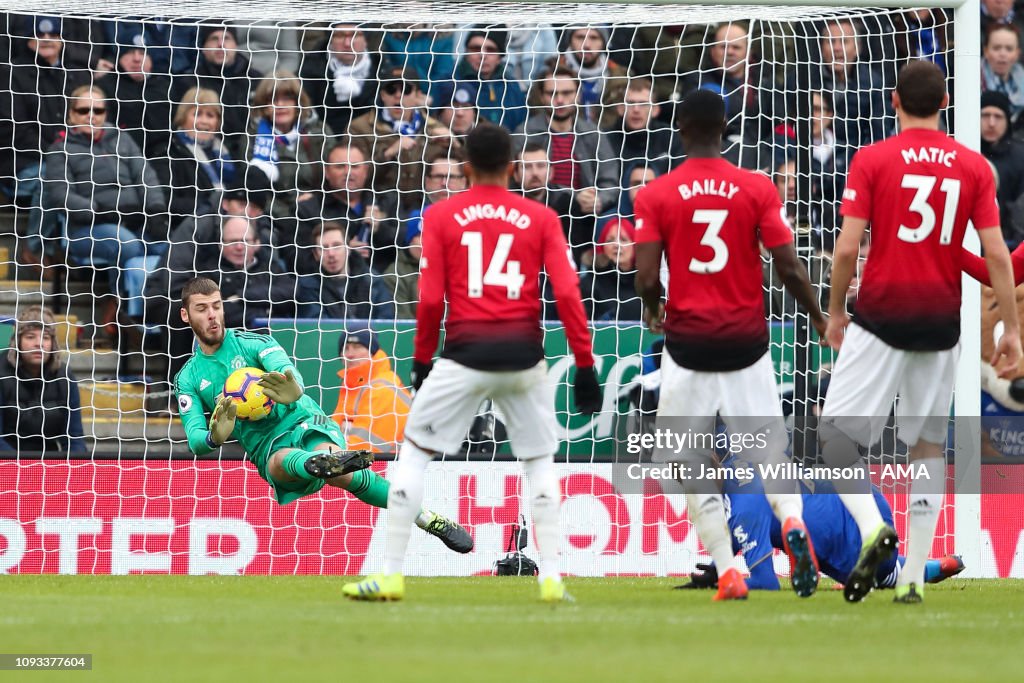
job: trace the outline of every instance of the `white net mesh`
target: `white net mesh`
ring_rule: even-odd
[[[640,186],[678,164],[684,153],[670,126],[675,102],[697,86],[723,93],[728,107],[727,159],[774,175],[793,218],[800,249],[824,297],[845,169],[854,149],[890,134],[895,124],[887,99],[900,63],[920,55],[950,67],[951,15],[941,10],[863,10],[805,7],[403,2],[342,7],[328,2],[271,3],[161,3],[159,18],[147,4],[55,3],[43,17],[31,3],[5,2],[7,27],[1,54],[0,150],[5,198],[0,296],[11,319],[30,304],[49,303],[81,397],[80,426],[69,395],[47,394],[62,425],[20,417],[18,398],[4,395],[3,433],[26,451],[44,448],[58,460],[0,460],[0,501],[26,524],[0,527],[0,571],[364,572],[378,567],[383,516],[351,497],[326,492],[283,508],[273,503],[266,485],[230,451],[198,461],[191,459],[180,422],[169,416],[169,381],[191,353],[193,338],[178,316],[180,288],[195,274],[209,274],[222,285],[229,326],[270,332],[294,358],[312,397],[347,425],[350,435],[393,452],[400,399],[385,420],[347,393],[338,343],[344,329],[371,328],[401,381],[409,379],[415,311],[420,217],[428,204],[463,188],[460,139],[478,118],[507,126],[524,151],[515,180],[521,191],[558,209],[577,260],[605,390],[605,411],[592,419],[571,413],[565,336],[554,321],[545,335],[562,429],[566,570],[575,574],[684,573],[693,569],[698,547],[678,496],[620,495],[610,481],[614,445],[641,426],[657,382],[653,338],[642,329],[632,278],[632,196]],[[479,552],[455,559],[430,538],[414,540],[410,573],[469,573],[489,570],[522,510],[517,466],[509,462],[500,419],[484,405],[462,455],[431,468],[426,504],[473,529]],[[813,413],[824,362],[795,307],[766,268],[765,288],[774,359],[788,412],[798,416]],[[941,525],[937,550],[951,550],[951,533]],[[814,459],[813,447],[799,443],[798,457]],[[23,437],[38,426],[48,438]],[[491,468],[461,461],[498,460]]]

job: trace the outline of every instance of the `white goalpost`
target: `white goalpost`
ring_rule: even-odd
[[[921,53],[942,63],[952,89],[951,132],[968,147],[979,148],[980,1],[741,1],[704,5],[688,2],[461,2],[440,0],[355,3],[186,0],[47,3],[0,0],[7,21],[0,66],[0,270],[0,333],[15,332],[19,313],[42,302],[52,308],[64,360],[78,381],[82,434],[43,452],[0,451],[0,573],[368,573],[379,568],[386,512],[328,491],[281,508],[236,448],[195,459],[188,450],[179,419],[168,414],[173,376],[191,350],[191,332],[177,320],[181,284],[194,275],[215,272],[230,301],[228,326],[270,333],[294,357],[309,392],[330,416],[352,409],[338,343],[345,331],[371,329],[399,379],[409,381],[422,214],[432,201],[460,190],[460,140],[465,122],[486,119],[507,127],[525,152],[515,181],[559,211],[581,274],[605,396],[603,412],[592,419],[571,412],[571,358],[557,319],[545,325],[550,377],[558,383],[565,568],[577,575],[686,575],[702,555],[679,495],[624,490],[616,473],[628,435],[640,428],[657,378],[655,338],[642,328],[623,246],[633,238],[631,192],[682,159],[671,130],[673,106],[693,87],[719,91],[727,101],[726,159],[772,175],[794,223],[799,251],[824,301],[846,167],[856,149],[892,133],[896,121],[887,101],[899,64]],[[471,556],[452,556],[431,539],[413,536],[408,573],[465,575],[489,571],[522,513],[520,471],[503,440],[501,416],[484,406],[463,451],[430,466],[425,504],[471,528],[478,548]],[[970,576],[998,577],[988,530],[983,529],[980,433],[981,288],[965,276],[960,363],[955,400],[955,464],[936,548],[962,556]],[[764,281],[774,365],[795,428],[813,417],[831,358],[807,330],[807,322],[767,269]],[[553,96],[543,85],[554,69],[578,73],[574,136],[568,144],[547,131]],[[327,231],[339,230],[345,255],[341,273],[325,261]],[[544,179],[530,179],[524,157],[539,139]],[[796,456],[813,461],[816,449],[794,436]],[[2,420],[9,398],[0,397],[0,439],[19,428]],[[887,490],[902,528],[899,484]],[[60,41],[56,62],[45,56],[45,41]],[[494,54],[497,71],[485,77],[479,71]],[[638,128],[630,118],[638,106],[647,112]],[[576,45],[572,28],[588,29]]]

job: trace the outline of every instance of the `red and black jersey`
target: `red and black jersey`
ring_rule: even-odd
[[[446,299],[448,305],[443,356],[475,369],[498,370],[526,369],[537,364],[544,357],[539,274],[545,270],[550,280],[560,316],[578,367],[593,367],[591,340],[580,295],[578,275],[557,214],[541,204],[497,186],[476,185],[464,192],[432,206],[423,219],[421,272],[414,359],[428,363],[437,347]]]
[[[769,334],[764,307],[760,245],[771,248],[793,242],[793,235],[774,185],[766,176],[738,168],[723,159],[690,158],[670,173],[650,183],[638,193],[635,203],[637,242],[662,242],[668,264],[669,278],[665,323],[666,347],[678,365],[698,371],[731,371],[750,366],[768,351]]]
[[[854,306],[853,320],[891,346],[907,350],[943,350],[956,346],[960,333],[962,245],[969,219],[977,229],[998,229],[1000,223],[992,168],[982,155],[958,143],[940,130],[912,129],[859,150],[852,162],[841,209],[842,215],[869,221],[871,246]]]

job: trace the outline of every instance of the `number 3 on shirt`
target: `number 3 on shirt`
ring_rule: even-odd
[[[483,241],[481,232],[464,232],[460,243],[468,248],[468,294],[470,298],[482,298],[484,285],[505,287],[508,300],[518,300],[526,277],[521,274],[519,261],[509,261],[508,258],[515,235],[506,233],[499,236],[486,271],[483,270]]]
[[[923,242],[933,230],[936,222],[935,212],[928,201],[937,181],[937,177],[912,174],[904,174],[900,187],[916,190],[909,209],[920,216],[920,225],[916,228],[909,228],[901,223],[897,235],[900,240],[911,243]],[[961,181],[953,178],[944,178],[940,186],[940,191],[945,194],[945,199],[939,241],[943,246],[951,243],[954,228],[954,224],[960,193]]]
[[[689,270],[696,273],[709,274],[717,273],[723,270],[727,263],[729,254],[728,245],[718,236],[728,217],[728,210],[713,210],[703,209],[693,211],[692,223],[708,225],[701,239],[700,244],[709,247],[714,251],[711,261],[701,261],[696,258],[691,258]]]

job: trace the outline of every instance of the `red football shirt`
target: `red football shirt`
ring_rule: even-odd
[[[769,249],[794,241],[774,185],[766,176],[739,168],[723,159],[690,158],[670,173],[651,182],[638,193],[635,204],[637,242],[662,242],[668,264],[669,280],[665,322],[666,346],[675,361],[683,367],[703,371],[730,371],[748,367],[767,352],[769,337],[764,307],[760,243]]]
[[[578,276],[557,213],[541,204],[512,193],[503,187],[475,185],[465,192],[433,205],[423,218],[421,273],[414,359],[428,363],[437,347],[446,298],[448,305],[444,348],[441,355],[473,368],[493,370],[525,369],[537,364],[544,356],[540,319],[542,307],[539,277],[543,269],[548,275],[568,341],[578,367],[593,367],[591,340],[580,295]]]
[[[870,221],[871,247],[854,307],[853,320],[893,347],[909,350],[940,350],[955,347],[960,334],[962,244],[969,219],[977,229],[998,228],[1000,223],[992,168],[980,154],[961,145],[940,130],[912,129],[860,150],[852,160],[840,214]]]

